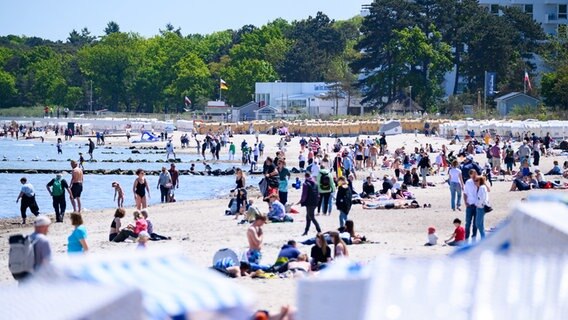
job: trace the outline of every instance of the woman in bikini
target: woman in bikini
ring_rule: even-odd
[[[147,198],[150,198],[150,190],[146,179],[144,170],[138,169],[136,172],[137,178],[134,183],[133,187],[133,191],[135,199],[136,207],[139,211],[144,208],[147,208]]]

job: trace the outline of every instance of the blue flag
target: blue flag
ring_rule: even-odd
[[[485,81],[485,90],[486,96],[492,96],[495,94],[496,88],[496,72],[486,72]]]

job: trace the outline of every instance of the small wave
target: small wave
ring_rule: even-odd
[[[15,144],[12,146],[17,147],[33,147],[36,145],[32,144]]]

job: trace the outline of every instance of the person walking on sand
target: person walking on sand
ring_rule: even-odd
[[[315,181],[311,176],[310,172],[305,172],[305,181],[302,186],[302,196],[299,205],[306,207],[306,225],[305,230],[302,236],[306,236],[310,228],[312,222],[313,222],[318,233],[321,232],[321,228],[315,218],[315,210],[318,205],[319,200],[319,196],[318,187]]]
[[[317,178],[319,197],[318,210],[318,216],[320,213],[323,206],[323,215],[331,215],[331,207],[330,200],[332,195],[335,191],[335,184],[328,169],[322,164]]]
[[[147,208],[147,199],[150,198],[150,191],[148,183],[145,177],[145,171],[139,168],[136,172],[137,177],[134,182],[133,187],[133,191],[135,199],[136,208],[139,210]]]
[[[66,189],[71,196],[71,191],[67,182],[65,179],[62,179],[62,174],[58,173],[55,178],[48,182],[46,186],[47,191],[51,195],[53,203],[53,207],[55,212],[56,218],[56,222],[59,223],[63,222],[63,220],[66,208],[66,202],[65,193]]]
[[[20,180],[22,185],[21,190],[17,198],[16,203],[18,203],[21,198],[21,203],[20,208],[22,220],[22,224],[26,224],[26,212],[28,207],[32,213],[37,217],[39,214],[39,209],[35,197],[35,191],[33,185],[27,181],[27,178],[23,177]]]
[[[83,189],[83,171],[78,165],[76,161],[72,160],[71,162],[72,172],[72,176],[70,184],[70,191],[71,189],[70,199],[75,213],[76,212],[81,212],[81,196]]]
[[[263,232],[262,227],[266,222],[267,218],[263,215],[259,215],[261,216],[256,216],[255,220],[247,230],[247,237],[249,248],[246,254],[249,263],[259,265],[262,257],[261,251],[263,243]]]
[[[166,167],[162,167],[161,172],[159,175],[157,187],[160,191],[161,195],[161,203],[164,203],[169,202],[169,191],[172,187],[172,181],[171,177],[169,173],[166,169]]]

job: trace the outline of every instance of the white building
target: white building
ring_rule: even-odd
[[[517,7],[522,11],[532,16],[532,17],[536,22],[541,24],[546,34],[563,37],[567,37],[568,11],[568,0],[479,0],[480,6],[484,7],[490,12],[497,15],[501,13],[499,9],[500,6],[506,6]]]
[[[267,82],[255,84],[255,100],[261,107],[268,106],[281,110],[283,114],[290,113],[305,113],[312,116],[329,115],[347,115],[347,103],[348,99],[342,94],[335,94],[329,84],[322,82],[296,83],[297,82]]]

